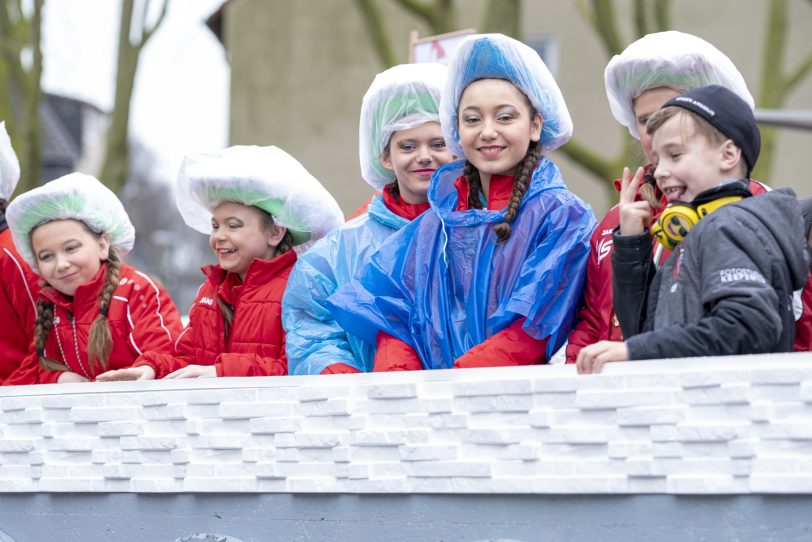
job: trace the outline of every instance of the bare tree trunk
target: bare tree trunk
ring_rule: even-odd
[[[135,14],[135,0],[123,0],[120,21],[115,94],[111,123],[108,134],[104,160],[99,177],[101,181],[116,193],[120,192],[126,182],[129,158],[128,147],[129,119],[134,83],[141,51],[155,31],[164,20],[168,6],[168,0],[164,0],[159,17],[152,27],[148,27],[146,20],[149,9],[150,0],[143,0],[140,22],[139,38],[132,40],[132,25]]]
[[[812,49],[805,58],[791,73],[785,73],[786,53],[786,40],[788,24],[787,17],[787,0],[770,0],[766,19],[765,38],[762,60],[762,73],[757,106],[764,108],[781,108],[794,88],[812,72]],[[776,140],[776,130],[772,128],[761,128],[761,138],[762,142],[760,155],[752,177],[769,182],[773,168]]]
[[[480,30],[486,33],[500,33],[511,36],[519,40],[522,40],[522,31],[520,22],[521,4],[521,0],[488,0]]]
[[[5,121],[21,166],[21,178],[16,191],[18,193],[37,186],[40,180],[41,160],[39,129],[39,107],[41,100],[40,84],[42,69],[42,57],[40,41],[41,17],[44,0],[34,0],[32,16],[28,20],[24,13],[22,3],[18,0],[0,3],[0,79],[3,83],[0,87],[0,114]],[[30,59],[30,64],[23,61],[24,57]]]

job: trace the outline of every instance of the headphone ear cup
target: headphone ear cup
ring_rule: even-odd
[[[651,230],[661,244],[670,250],[675,248],[695,225],[699,221],[700,217],[694,208],[690,205],[679,203],[669,204],[663,211]]]

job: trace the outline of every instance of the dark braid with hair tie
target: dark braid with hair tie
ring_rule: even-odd
[[[497,235],[499,244],[507,241],[511,234],[510,224],[516,216],[520,205],[529,185],[529,181],[536,164],[539,160],[542,154],[542,147],[536,142],[532,142],[526,154],[519,167],[514,181],[513,190],[505,215],[504,221],[494,227],[494,231]]]
[[[34,339],[34,343],[41,367],[46,370],[64,372],[70,369],[64,364],[45,356],[45,347],[53,324],[54,316],[54,303],[39,298],[36,303],[36,307],[37,317],[35,321]]]
[[[483,209],[482,200],[483,193],[480,175],[478,170],[471,162],[466,159],[463,172],[469,185],[468,206],[469,209]]]
[[[107,317],[114,292],[119,285],[120,265],[120,259],[117,247],[110,246],[105,275],[105,282],[99,294],[99,314],[94,321],[90,330],[88,342],[88,356],[92,371],[107,369],[109,359],[113,346],[113,341]]]
[[[234,316],[233,312],[231,308],[225,301],[218,297],[217,300],[220,309],[223,316],[224,326],[224,344],[228,344],[230,329],[233,324]]]

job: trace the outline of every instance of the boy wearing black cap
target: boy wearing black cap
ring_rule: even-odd
[[[631,180],[628,170],[624,171],[620,208],[620,228],[613,233],[614,305],[626,341],[620,342],[602,341],[581,350],[577,362],[579,373],[599,372],[605,362],[625,360],[780,352],[791,351],[795,328],[792,293],[804,286],[810,265],[805,256],[805,234],[798,201],[790,189],[776,190],[752,199],[746,180],[760,152],[760,135],[750,107],[730,90],[717,85],[694,89],[667,102],[648,122],[658,186],[670,202],[656,223],[652,224],[650,207],[633,199],[643,175],[640,168]],[[658,271],[653,267],[650,251],[652,233],[675,250]]]

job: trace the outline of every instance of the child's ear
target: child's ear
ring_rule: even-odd
[[[280,244],[284,237],[287,232],[286,228],[277,224],[272,224],[268,229],[267,240],[268,246],[276,247]]]
[[[720,150],[721,154],[720,169],[725,172],[731,171],[737,168],[743,161],[743,156],[741,150],[731,139],[727,139],[722,145]]]
[[[537,113],[531,122],[531,128],[530,137],[531,141],[537,142],[540,140],[540,136],[543,124],[543,120],[540,113]]]
[[[380,156],[379,161],[385,168],[390,170],[394,170],[393,164],[391,160],[391,155],[388,150],[384,150],[384,151]]]
[[[110,242],[110,236],[106,233],[102,233],[99,238],[100,254],[100,260],[104,261],[109,258]]]

